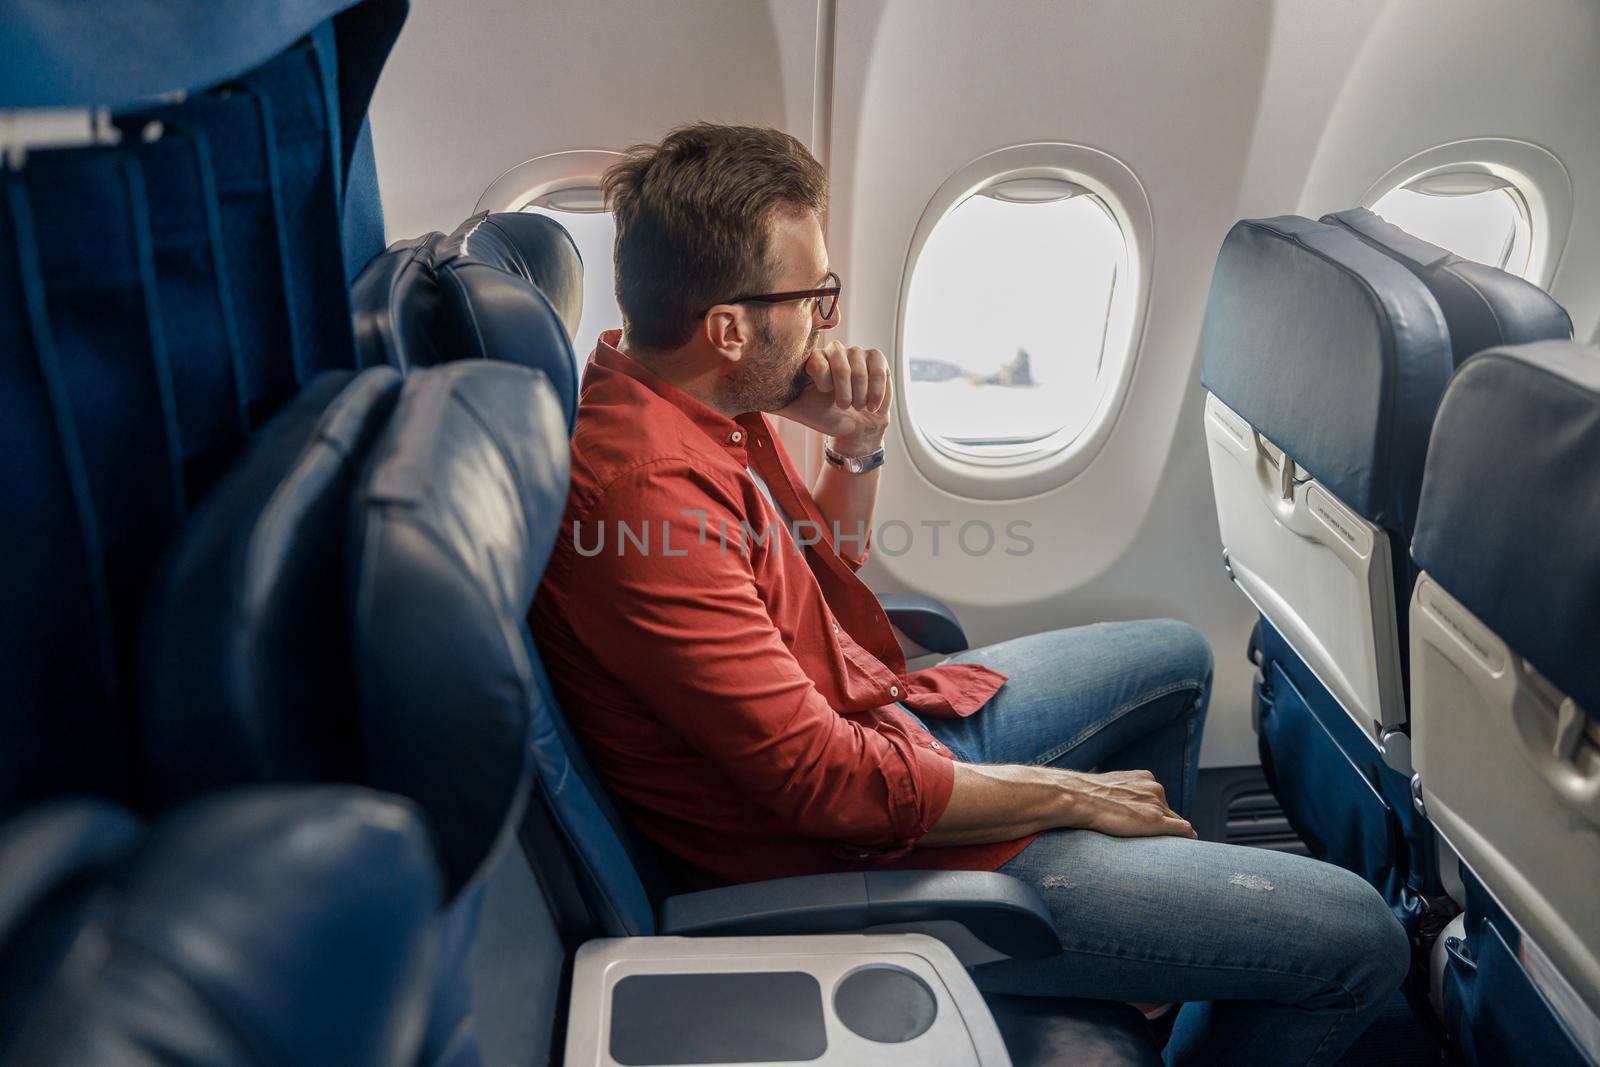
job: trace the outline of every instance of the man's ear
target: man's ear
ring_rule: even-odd
[[[742,360],[744,352],[750,341],[750,331],[748,322],[741,309],[734,305],[716,305],[708,312],[702,323],[703,336],[710,347],[730,363],[736,363]]]

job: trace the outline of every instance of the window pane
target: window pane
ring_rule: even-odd
[[[1075,435],[1087,425],[1115,368],[1102,368],[1113,286],[1127,254],[1120,228],[1100,202],[1088,194],[1048,203],[1013,203],[976,194],[960,204],[934,228],[916,261],[908,296],[904,358],[909,361],[908,410],[926,434],[957,450],[990,455],[1027,455],[1030,445],[1058,433]]]
[[[1518,198],[1510,190],[1498,189],[1462,196],[1428,195],[1399,187],[1382,196],[1372,210],[1408,233],[1469,259],[1520,274],[1526,270],[1530,252],[1530,228]]]
[[[580,213],[530,206],[522,210],[551,217],[568,230],[576,244],[584,263],[584,287],[579,336],[573,338],[574,348],[580,360],[586,359],[603,331],[622,328],[622,317],[614,296],[614,250],[615,228],[613,217],[609,212]]]

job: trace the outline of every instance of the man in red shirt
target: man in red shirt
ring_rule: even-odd
[[[726,882],[875,867],[1005,870],[1040,887],[1055,916],[1063,952],[1042,962],[985,964],[978,976],[987,987],[1025,993],[1190,1001],[1173,1036],[1172,1062],[1331,1062],[1388,1000],[1410,960],[1404,933],[1376,892],[1353,874],[1294,856],[1199,842],[1183,814],[1192,797],[1211,669],[1210,649],[1194,629],[1172,621],[1110,624],[1022,637],[911,672],[877,599],[860,580],[892,408],[892,371],[882,351],[821,340],[840,320],[840,289],[821,231],[827,176],[802,145],[780,131],[698,124],[631,151],[603,179],[617,225],[616,287],[627,328],[602,335],[583,377],[567,513],[532,614],[541,653],[574,729],[632,820],[695,881]],[[766,416],[786,418],[823,435],[828,462],[813,486],[804,485]]]

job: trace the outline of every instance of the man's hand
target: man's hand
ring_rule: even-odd
[[[887,358],[876,348],[847,347],[839,342],[831,342],[810,354],[805,369],[812,382],[797,400],[776,413],[831,437],[834,450],[846,455],[866,455],[880,447],[890,421],[892,406],[891,374]]]
[[[1004,841],[1055,828],[1088,829],[1114,836],[1197,836],[1191,825],[1168,807],[1163,787],[1148,770],[1087,773],[1049,767],[957,763],[952,796],[942,816],[920,842],[925,846],[958,845]]]
[[[1068,771],[1060,772],[1071,777],[1063,783],[1071,799],[1064,827],[1096,830],[1109,835],[1128,837],[1173,835],[1193,838],[1197,836],[1191,825],[1171,810],[1167,803],[1164,788],[1149,770],[1108,771],[1096,774]]]

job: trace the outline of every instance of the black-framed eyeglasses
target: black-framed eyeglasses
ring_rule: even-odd
[[[834,318],[842,288],[842,281],[835,272],[829,271],[825,278],[828,284],[818,288],[773,293],[746,295],[718,303],[733,304],[750,302],[769,303],[778,303],[796,300],[814,298],[818,301],[817,310],[824,321],[830,321]],[[707,308],[701,316],[708,314],[711,309]]]

